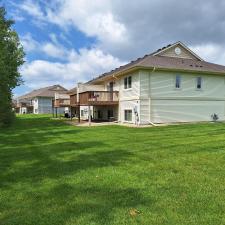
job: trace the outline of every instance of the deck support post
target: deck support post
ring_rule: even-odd
[[[88,105],[88,116],[89,126],[91,126],[91,112],[90,105]]]
[[[70,119],[72,122],[72,107],[70,105]]]
[[[78,121],[80,124],[80,105],[78,105]]]

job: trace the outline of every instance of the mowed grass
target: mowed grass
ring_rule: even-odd
[[[131,128],[116,126],[92,127],[74,127],[52,119],[46,116],[19,116],[13,128],[0,129],[0,225],[93,225],[102,224],[106,225],[143,224],[200,225],[220,225],[225,224],[225,124],[217,123],[186,125],[146,128]]]

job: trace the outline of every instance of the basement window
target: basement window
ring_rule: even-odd
[[[202,88],[202,77],[197,77],[196,81],[197,85],[196,83],[197,86],[196,86],[198,90]]]
[[[124,120],[128,122],[131,122],[132,120],[132,110],[124,110]]]
[[[180,75],[176,75],[175,83],[175,87],[176,89],[180,89],[181,87],[181,76]]]

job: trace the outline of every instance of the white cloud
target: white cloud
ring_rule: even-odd
[[[30,15],[34,17],[33,22],[39,26],[44,23],[50,23],[58,25],[64,30],[74,27],[78,29],[88,36],[92,37],[96,37],[100,45],[104,46],[125,45],[129,40],[129,34],[127,31],[126,26],[117,19],[114,15],[112,11],[112,0],[95,0],[97,1],[81,0],[74,1],[72,0],[62,1],[58,0],[54,1],[54,8],[51,4],[51,0],[47,6],[43,10],[37,2],[31,0],[27,0],[19,6],[23,10]]]
[[[31,88],[36,88],[44,86],[53,85],[51,84],[59,83],[66,87],[70,88],[75,86],[77,82],[84,82],[92,78],[96,75],[109,70],[118,66],[125,63],[120,61],[112,56],[104,53],[98,49],[82,49],[78,52],[75,52],[75,50],[72,50],[68,62],[64,63],[44,61],[45,60],[36,60],[27,63],[22,67],[21,72],[25,81],[26,85]]]
[[[67,57],[67,50],[64,48],[60,46],[55,45],[51,43],[46,43],[42,45],[40,50],[42,51],[49,56],[53,58],[64,59]]]
[[[60,44],[59,43],[55,34],[50,34],[50,40],[51,38],[52,42],[38,42],[34,39],[30,33],[28,33],[20,37],[22,46],[24,47],[25,52],[29,53],[32,52],[36,52],[42,53],[48,56],[53,58],[67,60],[67,59],[70,55],[70,54],[69,50],[64,47]]]
[[[26,34],[20,37],[20,40],[23,47],[26,53],[27,51],[28,53],[33,51],[37,51],[35,50],[39,49],[39,43],[35,40],[33,38],[31,34],[29,33]]]
[[[18,4],[19,8],[25,11],[30,15],[40,19],[40,18],[44,18],[44,13],[43,13],[41,8],[37,2],[31,0],[27,0],[25,1],[21,4]]]
[[[210,44],[203,44],[190,47],[190,48],[205,60],[209,62],[213,62],[213,63],[225,65],[225,47],[222,45],[212,43]]]

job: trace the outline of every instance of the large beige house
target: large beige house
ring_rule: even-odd
[[[93,108],[92,119],[99,120],[115,120],[124,123],[129,123],[146,124],[180,122],[209,121],[216,118],[220,120],[225,120],[225,66],[215,64],[206,62],[181,42],[176,43],[160,49],[153,53],[145,56],[97,77],[84,84],[80,84],[69,93],[72,110],[79,115],[81,106],[88,109]]]

